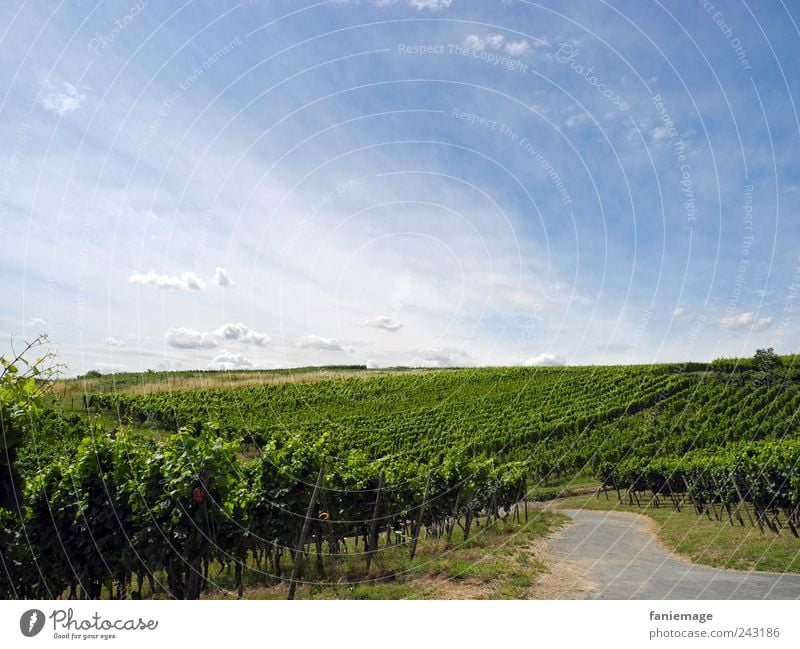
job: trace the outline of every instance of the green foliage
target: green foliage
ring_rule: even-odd
[[[52,363],[53,355],[48,351],[41,353],[47,344],[47,338],[43,335],[26,344],[21,352],[10,357],[0,356],[0,446],[0,597],[24,596],[26,589],[25,565],[30,558],[24,539],[21,525],[23,485],[17,464],[17,457],[21,446],[36,428],[37,420],[42,411],[42,396],[59,368]],[[31,355],[42,354],[31,361]]]
[[[407,541],[421,523],[433,531],[452,529],[457,520],[468,536],[470,522],[478,515],[507,516],[532,480],[540,481],[591,467],[608,486],[663,495],[689,494],[699,506],[735,504],[742,496],[761,513],[779,507],[796,515],[800,504],[799,445],[794,414],[800,406],[800,386],[786,366],[764,370],[753,358],[731,374],[719,370],[727,365],[575,368],[501,368],[186,392],[90,395],[88,406],[104,413],[88,423],[47,412],[20,421],[35,422],[21,456],[28,478],[25,494],[25,541],[17,535],[21,526],[8,525],[7,543],[17,553],[3,560],[15,567],[4,592],[10,596],[56,597],[79,589],[89,597],[140,595],[142,579],[151,575],[159,592],[174,597],[199,597],[211,562],[234,568],[236,585],[242,587],[241,565],[255,562],[264,573],[277,575],[283,555],[295,552],[318,475],[324,471],[321,493],[311,514],[309,540],[335,556],[356,539],[367,540],[377,510],[376,530]],[[159,442],[149,441],[136,426],[155,425],[173,431]],[[120,415],[120,425],[110,432],[99,424]]]
[[[755,369],[762,372],[770,372],[781,366],[782,364],[780,357],[775,353],[774,348],[771,347],[767,349],[758,349],[754,355],[753,362]]]
[[[689,389],[698,380],[694,375],[674,371],[671,366],[647,367],[503,368],[460,370],[415,376],[408,375],[270,386],[155,393],[146,395],[98,394],[89,397],[89,405],[137,425],[146,424],[174,430],[198,420],[215,419],[226,435],[237,436],[261,446],[290,436],[312,441],[326,437],[330,455],[342,454],[357,448],[372,459],[396,456],[422,463],[436,463],[455,451],[469,457],[488,455],[499,460],[536,460],[542,473],[559,472],[584,464],[590,457],[584,445],[575,444],[574,439],[602,423],[652,406],[672,395]]]

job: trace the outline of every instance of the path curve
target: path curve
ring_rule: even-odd
[[[653,520],[637,514],[583,510],[557,510],[573,518],[573,523],[566,526],[549,539],[548,550],[551,572],[570,571],[589,585],[583,589],[587,598],[594,599],[800,599],[800,575],[722,570],[693,564],[669,552],[660,545],[653,530]]]

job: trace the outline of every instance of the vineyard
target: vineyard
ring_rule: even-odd
[[[143,590],[177,598],[198,598],[207,586],[210,567],[232,571],[237,592],[242,593],[244,571],[255,570],[294,589],[312,569],[323,579],[327,561],[346,555],[362,557],[366,576],[371,562],[389,548],[414,554],[420,538],[467,539],[495,520],[529,517],[526,495],[537,485],[557,477],[589,472],[605,490],[633,503],[643,498],[736,525],[754,525],[765,533],[798,535],[800,528],[800,421],[800,375],[792,356],[762,364],[759,359],[684,365],[546,368],[489,368],[356,376],[300,382],[184,390],[124,391],[85,394],[78,414],[56,398],[28,417],[13,419],[4,400],[4,439],[24,427],[24,440],[14,452],[16,472],[0,506],[0,597],[141,597]]]

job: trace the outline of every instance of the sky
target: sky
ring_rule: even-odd
[[[6,1],[0,11],[0,352],[46,332],[67,372],[264,368],[333,364],[450,366],[654,363],[752,355],[758,347],[798,352],[800,316],[794,307],[800,284],[800,171],[796,151],[800,149],[800,5],[783,2],[555,2],[451,0],[337,0],[33,2]]]

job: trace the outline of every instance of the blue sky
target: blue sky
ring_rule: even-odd
[[[368,0],[157,3],[127,0],[118,2],[3,2],[0,10],[0,232],[5,244],[0,263],[2,343],[47,332],[71,374],[87,371],[298,366],[335,363],[427,366],[660,362],[752,354],[758,346],[794,353],[800,343],[795,298],[800,286],[798,67],[800,10],[788,3],[685,2],[482,2],[465,0]]]

